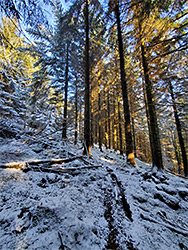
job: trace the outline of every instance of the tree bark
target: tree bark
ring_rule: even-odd
[[[91,155],[91,148],[90,129],[90,70],[89,51],[89,5],[88,0],[85,0],[85,34],[86,38],[85,45],[85,103],[84,122],[84,154],[88,154]]]
[[[178,165],[178,174],[181,174],[181,158],[179,153],[181,152],[178,151],[178,147],[174,138],[173,144],[175,152],[176,158]]]
[[[113,139],[112,143],[113,147],[114,150],[117,151],[117,123],[116,108],[116,102],[115,98],[116,94],[115,92],[115,88],[113,88],[113,126],[112,124],[113,130],[113,136],[112,140]]]
[[[94,145],[94,91],[92,86],[91,88],[91,147],[95,146]]]
[[[109,90],[107,97],[107,105],[108,119],[108,147],[110,150],[111,146],[111,121],[110,106],[110,87]]]
[[[100,77],[100,72],[98,72],[98,136],[99,148],[101,152],[102,150],[102,126],[101,122],[102,124],[101,117],[102,119],[101,114],[101,85],[100,81],[101,75]]]
[[[174,114],[176,126],[177,131],[180,145],[182,157],[183,161],[184,171],[185,176],[188,176],[188,164],[186,152],[185,146],[183,138],[182,133],[181,125],[178,113],[176,105],[175,100],[173,89],[173,87],[171,83],[169,82],[170,95],[171,95],[173,107]]]
[[[150,121],[149,117],[148,104],[147,100],[146,93],[144,85],[143,84],[143,89],[144,99],[146,114],[147,122],[149,133],[150,148],[152,161],[153,164],[153,160],[155,157],[155,150],[153,142],[153,139],[151,135],[152,134],[151,131]]]
[[[65,92],[64,107],[64,112],[63,125],[62,138],[65,139],[67,138],[67,111],[68,95],[68,77],[69,63],[68,65],[69,61],[69,42],[67,42],[66,58],[66,62],[65,75]]]
[[[138,22],[140,35],[141,51],[142,63],[144,74],[145,85],[146,97],[147,106],[146,111],[147,115],[149,132],[150,142],[151,151],[152,155],[152,159],[153,167],[155,166],[159,169],[163,169],[162,153],[161,148],[160,138],[158,125],[154,100],[154,96],[152,83],[150,79],[149,72],[149,66],[147,60],[145,46],[142,35],[142,31],[141,22],[139,19],[139,24]]]
[[[136,164],[135,159],[133,147],[133,143],[131,129],[131,119],[129,105],[128,96],[127,85],[125,69],[124,57],[124,53],[121,28],[120,19],[119,2],[118,0],[115,4],[115,13],[117,24],[117,32],[119,49],[120,63],[121,78],[121,82],[123,101],[124,110],[125,124],[125,128],[126,146],[126,150],[127,162],[132,163],[130,164],[135,165]]]
[[[159,131],[156,113],[154,100],[154,96],[152,86],[152,84],[149,77],[149,67],[147,62],[145,48],[143,42],[141,42],[142,65],[143,66],[145,83],[146,89],[147,102],[149,118],[149,124],[150,128],[149,130],[151,134],[151,144],[152,158],[153,166],[155,166],[159,169],[163,169],[162,154],[161,149],[161,145],[160,140]]]
[[[133,137],[134,149],[135,157],[137,157],[136,144],[136,140],[135,127],[134,117],[132,115],[132,125]]]
[[[75,135],[74,142],[75,146],[77,144],[78,132],[78,91],[77,80],[76,78],[75,91]]]
[[[108,132],[108,123],[107,108],[107,96],[106,89],[105,87],[103,92],[104,94],[103,104],[104,110],[104,136],[105,134],[104,139],[105,140],[104,143],[107,150],[108,148],[108,135],[109,137]]]
[[[123,151],[122,136],[122,124],[121,119],[120,104],[120,97],[119,84],[117,87],[117,94],[118,110],[118,115],[119,131],[119,145],[120,155],[123,155]]]

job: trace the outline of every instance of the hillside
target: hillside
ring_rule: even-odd
[[[116,152],[104,149],[101,153],[96,145],[92,150],[92,158],[82,157],[82,147],[76,146],[69,142],[63,143],[57,140],[35,140],[35,144],[32,140],[23,140],[0,139],[0,163],[1,167],[6,163],[24,161],[28,163],[19,169],[13,168],[1,168],[0,173],[0,183],[1,191],[0,200],[1,204],[0,213],[0,249],[6,250],[17,249],[28,249],[47,250],[66,249],[77,250],[130,249],[145,250],[188,249],[188,180],[171,174],[165,171],[161,172],[152,171],[151,167],[137,160],[137,169],[125,164],[125,159]],[[37,160],[52,159],[68,159],[64,162],[45,162],[29,163]]]

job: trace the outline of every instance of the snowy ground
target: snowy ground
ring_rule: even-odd
[[[93,159],[86,159],[93,168],[87,168],[88,166],[81,158],[59,166],[68,169],[75,168],[65,173],[47,173],[40,171],[32,171],[26,172],[14,169],[0,169],[0,204],[0,249],[8,250],[19,249],[56,250],[60,249],[83,250],[125,249],[150,250],[171,250],[188,250],[188,180],[164,172],[152,173],[149,166],[137,160],[138,168],[132,168],[125,164],[125,158],[110,150],[101,153],[96,146],[92,151]],[[0,163],[19,160],[54,158],[65,158],[81,154],[81,148],[69,143],[63,146],[59,143],[51,142],[47,145],[42,145],[15,140],[0,140]]]

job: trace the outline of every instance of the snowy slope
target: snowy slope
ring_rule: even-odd
[[[71,162],[57,166],[68,169],[75,168],[64,173],[47,173],[40,171],[32,171],[26,172],[14,169],[0,169],[0,187],[1,191],[0,200],[1,204],[0,213],[0,249],[8,250],[15,249],[32,249],[43,250],[49,249],[94,250],[113,249],[164,250],[188,249],[188,180],[164,172],[152,173],[149,167],[138,162],[138,168],[132,168],[124,163],[124,158],[111,151],[105,151],[101,153],[96,146],[92,151],[94,159],[77,159]],[[60,144],[36,153],[31,146],[25,145],[25,157],[22,143],[13,141],[11,145],[7,143],[10,152],[20,152],[20,160],[31,158],[42,158],[52,156],[57,158],[61,156],[67,157],[71,152],[75,155],[80,155],[82,149],[69,143],[61,147],[61,152],[57,150]],[[5,162],[4,154],[7,149],[4,141],[1,145],[1,162]],[[7,157],[7,161],[16,159],[11,155],[11,159]],[[88,161],[92,167],[88,169]]]

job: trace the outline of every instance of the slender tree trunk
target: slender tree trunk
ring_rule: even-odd
[[[83,113],[82,110],[83,112],[82,105],[80,105],[79,110],[79,118],[78,119],[79,123],[78,127],[79,125],[79,138],[82,143],[83,143],[84,137],[84,133],[83,135],[84,131],[83,117],[82,114]]]
[[[78,91],[77,80],[76,78],[75,91],[75,137],[74,142],[75,146],[77,144],[78,132]]]
[[[94,91],[92,87],[91,88],[91,145],[93,148],[94,144]]]
[[[108,119],[108,147],[110,150],[111,146],[111,121],[110,106],[110,89],[107,96],[107,105]]]
[[[108,124],[107,109],[107,98],[106,89],[104,89],[104,100],[103,98],[104,102],[104,121],[105,119],[104,124],[104,136],[105,134],[104,139],[105,140],[104,143],[107,150],[108,148]]]
[[[120,97],[119,84],[117,87],[117,94],[118,110],[118,115],[119,131],[119,145],[120,155],[123,155],[123,151],[122,138],[122,124],[121,119],[120,104]]]
[[[69,63],[68,65],[69,61],[69,42],[67,42],[66,58],[66,62],[65,75],[65,93],[64,108],[64,112],[63,125],[62,138],[65,139],[67,138],[67,111],[68,95],[68,77]]]
[[[149,117],[148,104],[147,100],[146,93],[144,85],[143,84],[143,89],[144,99],[146,114],[147,121],[149,133],[149,135],[150,147],[151,153],[152,163],[154,167],[154,162],[156,161],[152,160],[155,158],[155,150],[152,136],[150,135],[152,134],[151,131],[150,121]]]
[[[188,163],[187,158],[186,151],[183,138],[182,133],[181,125],[178,113],[176,106],[175,99],[174,95],[173,88],[172,84],[169,82],[170,95],[171,95],[173,107],[174,114],[176,126],[179,140],[181,151],[183,162],[184,168],[184,172],[185,176],[188,176]]]
[[[134,149],[135,157],[137,157],[136,144],[136,140],[135,129],[135,125],[134,118],[132,115],[132,127],[133,135]]]
[[[116,90],[117,89],[113,88],[113,126],[112,124],[113,132],[113,139],[112,143],[114,151],[117,151],[117,120],[116,105]]]
[[[179,153],[177,145],[175,141],[175,140],[174,138],[173,144],[175,152],[176,158],[178,165],[178,174],[181,174],[181,158],[179,157]]]
[[[98,142],[98,113],[96,110],[95,115],[95,119],[94,117],[95,125],[95,144],[99,143]]]
[[[142,62],[144,73],[147,100],[149,117],[149,122],[150,130],[149,130],[151,134],[151,139],[153,146],[151,145],[152,156],[152,160],[154,167],[155,165],[158,169],[162,169],[163,167],[162,156],[160,139],[158,125],[157,120],[155,107],[154,100],[154,96],[152,86],[152,84],[149,77],[149,69],[148,64],[146,58],[146,54],[144,45],[142,41],[141,42],[141,46]]]
[[[102,150],[102,124],[101,109],[101,86],[100,79],[101,77],[99,72],[98,75],[98,131],[99,137],[98,135],[99,148],[101,152]]]
[[[112,127],[112,146],[115,151],[116,149],[116,115],[115,100],[115,89],[113,88],[112,96],[113,100],[113,112]]]
[[[117,24],[117,31],[118,39],[119,51],[120,61],[121,81],[122,90],[123,102],[124,109],[125,125],[125,130],[126,144],[126,148],[127,162],[132,163],[130,164],[135,165],[136,164],[135,159],[133,147],[132,135],[131,130],[131,119],[129,106],[128,97],[127,85],[125,69],[123,44],[120,20],[119,3],[119,1],[117,1],[115,5],[115,12]]]
[[[85,0],[85,33],[86,37],[85,46],[85,104],[84,123],[84,152],[82,153],[87,154],[88,152],[90,156],[91,154],[91,149],[90,130],[90,71],[89,52],[89,7],[88,0]]]

